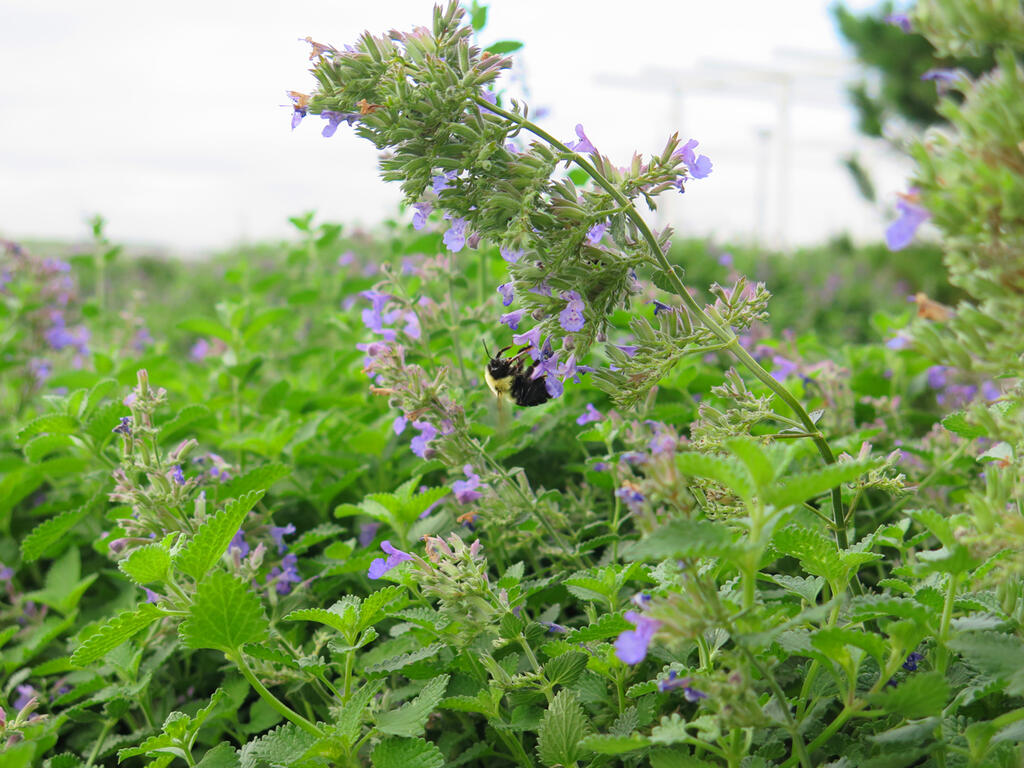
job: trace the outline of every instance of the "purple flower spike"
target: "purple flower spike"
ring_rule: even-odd
[[[440,194],[441,191],[451,188],[451,184],[448,183],[455,179],[458,174],[458,171],[445,172],[443,175],[436,175],[432,177],[432,189],[435,194]]]
[[[277,547],[279,553],[283,553],[287,548],[283,540],[285,535],[290,535],[296,533],[295,525],[291,523],[283,527],[275,526],[271,526],[269,532]]]
[[[592,153],[596,154],[598,151],[586,136],[582,124],[575,125],[575,132],[578,138],[578,141],[567,143],[567,147],[572,150],[579,153]]]
[[[228,545],[228,550],[229,554],[233,550],[237,550],[240,558],[244,557],[250,552],[250,547],[245,538],[244,529],[239,529]]]
[[[600,411],[595,408],[591,403],[586,403],[586,410],[576,419],[576,423],[581,426],[590,423],[599,421],[604,418]]]
[[[34,687],[28,684],[17,685],[18,696],[14,704],[14,708],[20,710],[27,706],[32,698],[38,698],[38,693]]]
[[[467,222],[464,218],[458,217],[451,219],[451,225],[444,235],[443,240],[444,244],[454,253],[460,252],[465,245],[466,239],[466,235],[465,231]]]
[[[563,292],[562,297],[567,300],[567,304],[565,308],[559,315],[559,320],[563,329],[569,332],[577,332],[583,329],[585,322],[583,313],[584,307],[584,303],[579,294],[575,291]]]
[[[160,594],[148,588],[144,587],[144,591],[146,595],[146,603],[156,604],[162,599]]]
[[[121,417],[119,425],[112,429],[112,432],[126,436],[127,437],[132,435],[132,422],[131,417]]]
[[[681,159],[691,177],[695,179],[701,179],[706,177],[712,172],[712,163],[708,157],[704,155],[697,156],[694,150],[700,143],[694,139],[690,139],[683,146],[676,150],[673,156]]]
[[[668,692],[673,690],[682,689],[684,697],[688,702],[695,702],[707,698],[707,694],[693,688],[690,685],[692,678],[688,677],[683,678],[679,677],[676,671],[671,670],[668,677],[658,682],[658,689],[662,692]]]
[[[498,286],[497,291],[502,297],[502,304],[507,307],[514,301],[514,288],[513,283],[509,282]]]
[[[900,199],[897,203],[897,208],[901,215],[890,224],[885,233],[885,237],[888,248],[892,251],[899,251],[906,247],[914,240],[917,230],[931,215],[927,210],[905,199]]]
[[[412,205],[416,212],[413,217],[412,224],[415,230],[422,230],[426,225],[428,217],[434,208],[430,202],[420,202]]]
[[[509,263],[517,263],[524,254],[525,253],[524,249],[515,249],[515,250],[501,246],[499,251],[503,259]]]
[[[287,554],[282,560],[280,566],[274,566],[267,575],[267,582],[275,582],[275,589],[279,595],[288,595],[291,591],[292,585],[301,582],[302,578],[297,569],[297,556],[294,554]]]
[[[452,483],[452,489],[457,500],[461,504],[468,504],[482,497],[482,494],[476,490],[480,485],[480,478],[473,470],[472,465],[466,464],[463,469],[468,479],[466,480],[457,480]]]
[[[389,540],[384,540],[381,544],[381,549],[389,556],[386,558],[377,558],[372,562],[368,571],[368,577],[372,579],[379,579],[387,572],[402,563],[413,559],[411,555],[395,548],[391,545]]]
[[[946,366],[936,365],[928,368],[926,372],[928,385],[933,389],[941,389],[945,387],[947,383]]]
[[[906,671],[916,671],[918,667],[919,662],[924,659],[924,655],[916,651],[909,654],[902,666]]]
[[[508,326],[510,330],[518,330],[519,325],[526,311],[524,308],[520,310],[517,310],[501,315],[499,319],[499,322]]]
[[[635,625],[635,629],[622,632],[618,637],[615,643],[615,652],[618,659],[624,663],[632,665],[642,662],[647,654],[648,648],[657,629],[661,626],[661,622],[633,611],[629,611],[623,616]]]
[[[410,445],[414,454],[422,458],[427,458],[427,452],[429,449],[429,444],[438,434],[436,427],[432,423],[425,421],[415,421],[412,426],[421,433],[412,439]]]
[[[171,476],[172,480],[180,486],[184,486],[186,481],[183,471],[180,465],[175,465],[171,471]]]

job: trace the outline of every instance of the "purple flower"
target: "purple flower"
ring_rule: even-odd
[[[144,591],[146,595],[146,603],[157,604],[162,598],[160,594],[148,588],[144,587]]]
[[[734,264],[734,258],[732,254],[728,252],[724,252],[719,256],[717,260],[719,264],[728,268],[732,268]]]
[[[451,225],[448,230],[444,233],[443,240],[444,244],[454,253],[460,252],[465,245],[466,239],[466,220],[461,217],[452,218],[447,213],[445,218],[451,218]]]
[[[690,139],[683,146],[676,150],[673,156],[681,159],[691,177],[695,179],[701,179],[706,177],[712,172],[712,163],[708,157],[704,155],[696,156],[694,149],[698,146],[699,142],[694,139]]]
[[[615,643],[615,653],[619,660],[627,664],[637,664],[644,660],[651,641],[661,622],[633,611],[629,611],[624,614],[626,619],[634,624],[635,629],[623,631],[618,637]]]
[[[772,377],[781,383],[791,376],[797,373],[799,368],[798,364],[778,355],[774,355],[772,361],[774,366],[771,372]]]
[[[408,423],[406,417],[403,415],[399,415],[393,420],[392,429],[396,435],[401,435],[404,431]]]
[[[290,593],[292,588],[291,585],[303,581],[299,573],[297,567],[297,556],[294,554],[287,554],[282,559],[280,566],[274,566],[267,575],[267,582],[276,581],[275,588],[279,595],[286,595]]]
[[[14,708],[20,710],[27,706],[32,698],[38,698],[38,693],[34,687],[28,684],[17,685],[18,696],[14,703]]]
[[[210,350],[210,345],[205,339],[201,338],[195,342],[190,351],[189,356],[194,362],[199,362],[206,358]]]
[[[915,651],[910,653],[902,665],[904,670],[913,672],[917,670],[919,662],[924,659],[924,655]]]
[[[898,26],[906,33],[910,33],[912,31],[912,27],[910,19],[908,15],[904,13],[893,13],[884,17],[885,22]]]
[[[512,282],[498,285],[497,291],[502,297],[502,304],[507,307],[514,301],[514,286]]]
[[[510,263],[517,263],[524,254],[525,253],[524,249],[513,249],[502,246],[499,251],[503,259]]]
[[[509,329],[514,331],[517,330],[526,310],[523,309],[517,310],[501,315],[499,319],[499,323],[507,325]]]
[[[547,621],[539,621],[540,624],[547,627],[549,633],[558,634],[563,634],[568,632],[568,629],[565,627],[556,623]]]
[[[927,210],[902,198],[896,202],[901,215],[889,225],[885,233],[885,237],[888,248],[892,251],[898,251],[908,246],[913,240],[920,225],[932,216]]]
[[[570,332],[577,332],[583,329],[585,322],[583,313],[584,309],[584,303],[578,292],[574,291],[562,292],[562,298],[567,299],[567,306],[559,313],[559,322],[564,330]]]
[[[14,573],[13,569],[0,562],[0,581],[3,581],[9,584],[12,581]]]
[[[415,311],[409,310],[404,315],[406,322],[403,328],[403,332],[412,339],[420,339],[422,332],[419,319]]]
[[[984,399],[989,402],[1000,399],[1002,395],[1001,389],[992,381],[984,381],[981,386],[981,392]]]
[[[184,486],[186,481],[183,471],[180,465],[176,465],[172,467],[171,474],[171,479],[180,486]]]
[[[896,351],[906,349],[912,345],[912,341],[900,332],[891,339],[886,342],[885,345],[888,349]]]
[[[625,354],[626,356],[631,358],[635,356],[638,348],[636,345],[613,345]]]
[[[652,301],[654,305],[654,315],[656,316],[662,312],[672,312],[672,307],[657,300]]]
[[[590,423],[599,421],[604,418],[600,411],[595,408],[591,403],[586,403],[586,410],[576,419],[576,423],[581,426]]]
[[[947,383],[946,366],[936,365],[928,368],[926,372],[928,385],[934,389],[941,389],[945,387]]]
[[[360,526],[358,537],[358,542],[361,547],[366,547],[373,541],[381,525],[379,522],[369,522]]]
[[[236,549],[240,558],[244,557],[250,552],[250,547],[245,538],[244,530],[240,528],[229,543],[228,548],[229,553]]]
[[[322,129],[322,136],[328,138],[334,135],[341,122],[347,122],[350,126],[361,117],[359,113],[344,113],[333,111],[324,111],[319,115],[329,123]]]
[[[609,226],[607,222],[600,222],[591,226],[586,235],[586,240],[592,245],[597,245],[603,237]]]
[[[433,209],[431,202],[419,202],[412,205],[417,210],[413,216],[412,225],[415,230],[422,230],[426,225],[428,217]]]
[[[944,83],[950,83],[960,79],[961,74],[958,70],[939,68],[935,68],[929,70],[922,74],[920,79],[924,81],[936,81]]]
[[[472,465],[467,464],[462,468],[468,479],[466,480],[457,480],[452,483],[452,489],[457,500],[461,504],[468,504],[482,497],[482,494],[476,490],[480,485],[480,478],[473,470]]]
[[[277,546],[279,553],[283,553],[287,548],[283,540],[284,536],[294,534],[296,531],[295,525],[290,523],[284,527],[275,526],[271,526],[269,530],[269,534]]]
[[[540,343],[540,336],[541,330],[539,326],[520,334],[514,334],[512,338],[514,344],[518,346],[527,343],[531,346],[531,355],[535,361],[539,357]]]
[[[668,677],[658,682],[658,689],[662,692],[666,692],[682,688],[684,697],[688,702],[695,702],[707,698],[707,694],[693,688],[689,685],[693,678],[688,677],[680,678],[675,670],[671,670]]]
[[[368,571],[368,577],[372,579],[378,579],[382,577],[384,573],[394,568],[403,562],[413,560],[412,555],[397,549],[392,546],[388,540],[384,540],[381,544],[381,549],[388,555],[387,558],[377,558],[371,564]]]
[[[412,439],[410,445],[414,454],[422,458],[427,458],[426,452],[429,448],[429,444],[438,434],[436,427],[432,423],[425,421],[415,421],[412,426],[421,433]]]
[[[641,506],[644,500],[644,496],[639,490],[632,486],[627,485],[616,490],[615,495],[625,502],[630,512],[636,514],[641,510]],[[642,455],[646,461],[646,455],[640,454],[641,457]]]
[[[432,177],[432,189],[435,194],[440,194],[441,191],[451,188],[449,182],[455,179],[458,174],[458,171],[450,171],[445,173],[442,175],[436,175]]]
[[[126,436],[127,437],[132,435],[132,418],[127,416],[120,418],[120,423],[112,429],[112,432]]]
[[[569,142],[566,145],[570,150],[581,153],[592,153],[596,154],[597,150],[585,135],[582,124],[575,125],[575,132],[579,141]]]
[[[308,95],[294,91],[286,91],[293,104],[293,113],[291,121],[291,129],[294,130],[301,122],[305,116],[306,118],[309,99]]]

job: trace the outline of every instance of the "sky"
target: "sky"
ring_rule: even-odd
[[[422,0],[389,0],[372,3],[318,0],[147,3],[134,0],[0,0],[0,237],[84,240],[89,216],[102,214],[113,241],[166,248],[184,255],[293,234],[287,217],[316,210],[318,219],[368,226],[396,215],[400,190],[377,178],[375,149],[343,127],[330,139],[320,136],[320,119],[308,119],[292,132],[286,89],[312,90],[306,37],[341,47],[367,29],[375,33],[429,23],[433,4]],[[852,65],[823,0],[704,0],[593,0],[573,3],[550,0],[492,0],[483,45],[505,38],[524,41],[509,87],[527,91],[532,111],[547,110],[542,127],[567,140],[579,122],[600,151],[625,166],[634,151],[657,152],[672,131],[697,140],[715,165],[710,177],[688,184],[686,195],[670,198],[658,216],[681,234],[782,247],[813,243],[845,231],[862,240],[878,240],[910,166],[880,143],[858,137],[841,82]],[[879,205],[863,203],[838,158],[856,147],[877,175]],[[853,0],[848,6],[868,8],[868,0]]]

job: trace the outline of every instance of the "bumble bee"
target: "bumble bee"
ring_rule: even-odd
[[[490,356],[488,351],[489,361],[484,372],[487,385],[498,399],[500,405],[507,396],[517,405],[526,407],[541,405],[550,399],[543,376],[536,379],[530,378],[536,366],[532,363],[525,367],[522,358],[529,350],[529,345],[510,358],[503,358],[502,354],[512,347],[510,345],[498,351],[494,356]]]

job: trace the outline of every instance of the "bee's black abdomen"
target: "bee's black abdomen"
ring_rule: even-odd
[[[510,392],[513,401],[519,406],[534,406],[543,404],[550,399],[543,376],[534,380],[529,377],[533,369],[532,365],[525,373],[518,375],[514,378]]]

